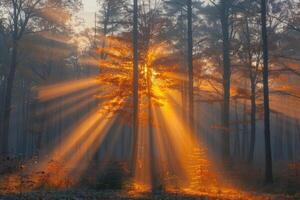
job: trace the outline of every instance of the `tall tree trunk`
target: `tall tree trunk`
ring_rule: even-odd
[[[252,58],[253,56],[251,50],[251,34],[249,28],[249,20],[247,15],[245,20],[246,30],[246,41],[248,58],[249,76],[250,80],[251,94],[250,98],[251,104],[250,124],[251,131],[250,136],[250,147],[248,155],[248,163],[253,163],[255,146],[256,138],[256,77],[257,79],[256,71],[253,70],[252,63]]]
[[[9,153],[8,152],[8,146],[9,140],[8,142],[9,134],[9,125],[10,121],[11,107],[12,93],[15,76],[17,63],[18,45],[18,41],[13,36],[13,42],[12,49],[11,60],[7,82],[5,95],[4,104],[3,124],[3,130],[2,151],[5,154]]]
[[[247,152],[249,144],[248,128],[248,124],[247,107],[246,100],[244,100],[243,103],[243,126],[244,142],[243,140],[244,155],[243,155],[246,161],[247,157]]]
[[[133,138],[132,159],[132,175],[136,174],[135,173],[135,166],[137,158],[138,148],[138,132],[139,126],[138,121],[139,121],[138,117],[139,101],[138,93],[139,88],[138,81],[139,77],[138,60],[138,2],[139,1],[135,0],[133,1],[134,5],[133,24],[133,58],[134,56],[133,65],[133,128]]]
[[[190,128],[192,132],[194,129],[194,100],[193,83],[194,79],[193,81],[193,37],[192,18],[192,0],[188,0],[187,3],[187,8],[188,28],[188,32],[187,30],[188,36],[188,66],[189,82],[188,87],[189,87],[188,91],[189,97],[189,118]]]
[[[147,71],[147,88],[148,108],[148,125],[149,143],[150,170],[151,176],[151,186],[152,192],[157,192],[155,191],[159,190],[160,182],[160,177],[158,173],[157,164],[156,156],[157,158],[157,156],[155,152],[155,138],[153,128],[153,122],[152,103],[151,90],[152,86],[151,79],[151,73],[149,68]]]
[[[107,46],[106,38],[108,33],[108,24],[110,19],[109,10],[104,11],[106,12],[103,23],[103,35],[101,47],[103,49]],[[95,164],[98,166],[100,159],[100,150],[101,146],[100,145],[97,149],[97,150],[94,157]],[[103,50],[102,52],[100,55],[101,60],[105,60],[106,59],[106,55]],[[95,37],[97,37],[97,28],[96,15],[95,18]],[[97,49],[97,42],[95,38],[95,46]],[[99,73],[101,73],[101,66],[99,69]],[[123,138],[123,135],[122,136]]]
[[[23,123],[23,137],[22,141],[23,157],[25,159],[27,155],[27,145],[28,137],[29,121],[30,123],[29,116],[29,106],[31,99],[30,99],[31,97],[29,92],[26,86],[25,91],[26,91],[25,94],[26,101],[24,102],[23,109],[23,116],[24,114]]]
[[[261,14],[262,30],[263,52],[263,85],[264,107],[264,125],[265,147],[265,182],[268,183],[273,183],[272,156],[271,148],[270,133],[270,119],[269,98],[269,65],[268,67],[269,59],[268,41],[267,26],[267,22],[266,24],[267,16],[267,5],[266,0],[261,0]]]
[[[236,130],[234,140],[234,155],[239,158],[240,158],[240,128],[239,121],[238,106],[238,102],[239,101],[235,100],[235,120],[236,120],[235,124]]]
[[[22,97],[21,112],[20,117],[21,115],[21,126],[20,124],[21,130],[21,134],[20,138],[21,140],[19,144],[19,154],[22,155],[23,159],[25,157],[24,154],[25,150],[23,144],[24,140],[26,143],[26,137],[27,133],[26,128],[26,123],[27,119],[26,112],[26,107],[28,99],[27,98],[27,91],[26,82],[24,78],[22,81]]]
[[[230,49],[229,28],[229,4],[228,0],[221,0],[221,19],[222,29],[223,51],[223,87],[224,93],[223,98],[223,103],[222,120],[223,130],[222,147],[223,157],[224,161],[228,161],[230,157],[230,102],[230,86],[231,72],[230,53]]]
[[[250,124],[251,122],[251,127],[250,144],[250,148],[248,158],[248,162],[251,163],[252,163],[254,158],[254,154],[256,138],[256,80],[255,80],[252,75],[251,80],[251,115]],[[252,72],[252,69],[251,70]]]
[[[182,107],[181,105],[182,109],[182,120],[186,121],[185,120],[187,119],[186,114],[187,114],[186,103],[186,80],[182,80],[180,84],[181,84],[181,99]],[[184,69],[183,68],[183,73],[185,73]]]
[[[0,151],[2,154],[4,151],[3,147],[4,139],[3,129],[4,121],[3,116],[4,118],[4,107],[5,99],[6,85],[7,83],[6,76],[1,86],[1,91],[0,91],[2,95],[0,97],[0,136],[1,144],[0,142],[1,146]]]

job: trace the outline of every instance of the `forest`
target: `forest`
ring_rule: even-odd
[[[271,200],[300,200],[300,0],[0,0],[0,199],[58,199],[82,200],[89,199],[128,199]],[[90,14],[88,19],[84,10]]]

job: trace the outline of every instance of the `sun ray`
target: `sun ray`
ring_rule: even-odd
[[[38,97],[37,98],[41,101],[45,101],[54,99],[63,96],[89,88],[97,86],[99,82],[98,81],[95,77],[89,77],[91,78],[86,78],[78,80],[68,81],[62,83],[52,84],[53,85],[39,87],[35,89],[38,93]]]
[[[56,100],[54,98],[53,102],[48,103],[47,106],[42,107],[44,108],[39,108],[39,109],[36,113],[37,116],[39,116],[59,110],[74,106],[74,104],[76,104],[88,98],[91,99],[91,97],[95,95],[100,93],[101,90],[100,90],[98,86],[97,87],[91,88],[88,89],[83,91],[84,92],[77,93],[69,97],[66,97],[61,100],[60,99]]]

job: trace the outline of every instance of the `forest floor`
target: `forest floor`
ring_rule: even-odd
[[[109,183],[113,186],[117,183],[122,183],[121,179],[117,179],[123,176],[121,165],[108,173],[105,173],[104,180],[101,173],[97,175],[98,171],[93,165],[84,176],[86,180],[82,180],[81,184],[73,187],[49,187],[51,182],[46,182],[51,180],[52,175],[62,167],[60,163],[54,163],[53,173],[39,172],[35,174],[24,174],[21,169],[24,164],[15,159],[3,159],[0,163],[0,200],[91,200],[132,200],[136,199],[155,200],[227,200],[300,200],[300,166],[292,165],[289,167],[285,166],[282,170],[274,170],[276,175],[274,180],[274,184],[270,185],[264,185],[261,177],[263,177],[263,171],[240,165],[232,169],[232,173],[228,175],[228,180],[236,180],[234,186],[239,186],[233,190],[216,190],[213,194],[212,192],[196,194],[190,192],[177,190],[173,193],[163,192],[153,194],[151,193],[141,193],[130,189],[130,182],[123,191],[117,190],[105,190],[101,185]],[[69,188],[71,189],[59,190],[53,188]],[[37,187],[30,187],[37,183]],[[26,190],[26,185],[31,189]],[[113,166],[119,166],[115,162]],[[68,184],[67,178],[64,184]],[[31,168],[31,164],[26,167]],[[95,182],[94,177],[98,177]]]
[[[282,194],[260,194],[256,193],[251,194],[246,197],[242,195],[225,195],[221,194],[215,195],[191,195],[180,193],[162,193],[152,194],[148,193],[140,194],[135,194],[114,190],[105,190],[101,191],[91,190],[77,190],[55,191],[49,191],[41,190],[43,191],[38,191],[27,193],[12,194],[0,195],[0,200],[18,200],[16,199],[25,200],[35,200],[39,199],[44,200],[135,200],[133,199],[142,200],[204,200],[300,200],[300,193],[291,196]]]

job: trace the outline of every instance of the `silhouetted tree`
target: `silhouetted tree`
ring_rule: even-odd
[[[139,83],[138,85],[139,79],[139,66],[138,59],[139,61],[138,48],[138,2],[137,0],[133,0],[133,85],[132,91],[133,93],[133,125],[132,129],[133,133],[133,138],[132,159],[132,172],[134,176],[135,170],[135,165],[137,158],[138,140],[139,120],[139,116],[138,118],[139,112]]]
[[[269,54],[268,43],[267,22],[267,5],[266,0],[261,0],[261,10],[262,34],[262,38],[263,44],[262,42],[263,54],[263,85],[264,107],[264,125],[265,147],[265,179],[266,183],[272,183],[273,181],[272,155],[271,150],[270,128],[270,118],[269,97]]]
[[[9,129],[11,110],[12,94],[17,66],[18,62],[18,57],[20,42],[25,34],[30,33],[40,32],[52,26],[56,27],[59,23],[55,24],[58,22],[48,18],[47,14],[44,13],[46,9],[48,13],[51,9],[56,12],[62,11],[68,7],[73,8],[77,7],[77,0],[67,1],[62,0],[54,2],[44,2],[40,0],[30,1],[32,0],[5,0],[4,4],[7,9],[9,13],[7,13],[10,17],[9,21],[10,21],[9,31],[11,36],[11,43],[10,64],[7,77],[6,84],[4,104],[3,118],[3,126],[1,130],[3,137],[2,151],[7,154],[8,148],[8,139]],[[35,26],[40,23],[44,23],[44,26]],[[63,19],[66,20],[67,18]]]
[[[223,151],[223,159],[228,160],[230,156],[230,84],[231,74],[230,51],[230,46],[229,25],[229,21],[230,9],[231,1],[225,0],[221,0],[220,3],[220,13],[222,29],[223,51],[223,91],[224,95],[223,95],[222,118],[222,123],[224,131],[223,132],[222,147],[223,145],[222,153]]]
[[[189,98],[189,117],[190,129],[193,130],[194,130],[194,87],[193,68],[193,25],[193,21],[192,14],[193,16],[192,4],[192,0],[187,0],[187,10],[188,32],[187,30],[188,37],[187,35],[188,41],[188,62],[187,60],[188,65],[189,89],[188,88]]]

